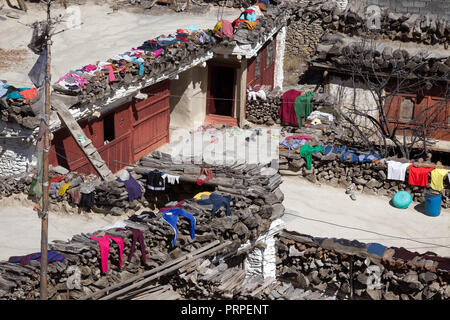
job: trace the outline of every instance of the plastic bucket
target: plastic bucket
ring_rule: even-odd
[[[442,196],[440,192],[434,191],[429,190],[426,194],[425,197],[425,213],[429,216],[439,216],[441,211],[441,204]]]

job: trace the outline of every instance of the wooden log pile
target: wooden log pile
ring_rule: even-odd
[[[102,275],[100,261],[99,243],[89,238],[98,232],[76,234],[68,241],[57,240],[50,244],[49,249],[65,254],[64,267],[59,263],[50,263],[49,268],[55,271],[49,271],[49,299],[76,299],[129,278],[148,268],[154,268],[204,245],[217,240],[223,243],[228,240],[232,242],[225,248],[228,252],[233,251],[248,240],[255,240],[262,233],[268,230],[271,222],[284,214],[283,195],[280,190],[281,178],[277,171],[269,167],[245,164],[228,167],[212,168],[215,176],[212,180],[205,183],[201,191],[210,190],[223,195],[231,195],[231,216],[226,216],[224,208],[219,209],[214,217],[211,216],[211,206],[202,206],[194,201],[187,201],[181,208],[194,215],[196,219],[195,238],[191,239],[189,222],[185,219],[178,219],[178,238],[176,247],[172,246],[174,231],[158,212],[155,218],[148,218],[141,222],[126,220],[127,226],[143,231],[146,250],[147,266],[141,264],[141,251],[137,248],[130,263],[125,262],[131,249],[132,233],[128,231],[107,230],[108,235],[121,237],[124,241],[123,266],[119,267],[119,250],[115,243],[110,244],[109,271]],[[0,299],[37,299],[39,292],[38,281],[26,280],[29,286],[22,286],[23,278],[39,279],[39,264],[33,262],[34,268],[26,266],[24,270],[33,270],[16,272],[5,270],[5,265],[11,268],[14,264],[0,262]],[[187,189],[191,189],[201,168],[192,164],[184,165],[172,163],[169,155],[154,151],[153,156],[143,157],[139,166],[129,169],[139,182],[145,184],[145,170],[159,169],[169,173],[180,175],[180,185],[184,184]],[[106,199],[111,197],[111,206],[117,206],[119,202],[124,201],[123,187],[115,181],[96,185],[96,207],[111,212]],[[144,197],[138,201],[149,210],[153,209],[152,197]],[[79,274],[78,287],[70,284],[76,274]],[[166,199],[165,191],[159,191],[160,198]],[[169,193],[168,200],[174,200]],[[63,201],[57,198],[53,201]],[[111,195],[117,196],[114,200]],[[191,193],[189,199],[195,194]]]
[[[338,35],[325,35],[316,48],[316,56],[313,62],[323,62],[332,64],[333,67],[347,71],[353,70],[352,66],[355,64],[364,71],[371,72],[389,73],[393,70],[398,70],[399,76],[404,77],[428,77],[450,79],[450,55],[439,55],[425,50],[415,52],[392,45],[380,42],[374,43],[365,43],[362,41],[350,41],[342,36]]]
[[[450,280],[450,273],[436,268],[437,262],[423,258],[423,254],[409,261],[405,261],[386,256],[380,257],[374,254],[367,253],[365,244],[357,243],[361,248],[357,248],[356,243],[348,241],[344,242],[321,238],[321,245],[316,238],[291,232],[281,231],[276,244],[278,254],[277,275],[280,281],[289,281],[297,287],[305,289],[313,289],[321,291],[335,292],[340,299],[349,299],[353,291],[353,299],[366,300],[450,300],[450,289],[448,285]],[[394,250],[390,248],[386,250]]]
[[[280,122],[278,115],[279,109],[281,105],[281,95],[268,95],[266,100],[257,99],[255,100],[251,100],[246,102],[246,119],[250,122],[257,124],[273,125]]]
[[[429,14],[421,16],[416,14],[404,13],[403,14],[390,12],[388,8],[381,9],[379,39],[400,40],[398,41],[421,43],[426,45],[443,44],[447,49],[450,42],[450,23],[443,18],[438,18]],[[353,36],[363,36],[366,32],[368,19],[362,6],[350,6],[344,11],[338,9],[336,3],[332,1],[320,0],[318,1],[312,0],[308,2],[300,4],[293,4],[293,8],[291,18],[293,20],[315,21],[320,20],[324,29],[333,32],[341,32]]]
[[[172,288],[176,288],[177,293],[184,299],[214,299],[261,300],[307,300],[311,299],[320,300],[328,300],[333,298],[318,292],[309,290],[306,291],[300,288],[295,288],[293,284],[289,282],[283,282],[273,278],[253,277],[247,277],[245,270],[238,266],[233,266],[225,261],[213,263],[210,259],[199,259],[180,269],[177,274],[170,279],[170,284]]]
[[[279,110],[282,104],[282,95],[275,92],[271,92],[266,96],[266,100],[258,99],[247,100],[246,105],[246,120],[252,123],[261,125],[262,124],[270,126],[276,124],[280,124],[285,128],[294,132],[297,128],[283,124],[281,124],[281,121],[278,115],[279,114]],[[314,110],[317,110],[325,112],[333,109],[336,104],[335,98],[327,93],[316,93],[311,100]]]
[[[37,111],[33,110],[33,105],[39,98],[37,97],[30,100],[26,99],[10,99],[6,100],[6,95],[0,101],[0,120],[1,120],[7,123],[15,123],[19,124],[28,129],[32,129],[36,128],[39,124],[39,119],[35,116],[37,116]]]
[[[11,196],[15,194],[28,193],[30,184],[31,184],[32,178],[29,174],[24,173],[19,175],[15,176],[0,177],[0,199]]]

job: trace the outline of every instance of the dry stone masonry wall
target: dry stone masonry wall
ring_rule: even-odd
[[[421,255],[399,248],[385,248],[380,255],[368,251],[369,245],[355,241],[351,241],[343,239],[317,238],[289,231],[283,231],[277,241],[278,257],[277,276],[280,281],[289,281],[297,288],[318,290],[330,294],[336,294],[339,299],[372,300],[450,300],[450,289],[449,258],[439,257],[431,253]]]

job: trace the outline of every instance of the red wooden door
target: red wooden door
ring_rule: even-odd
[[[133,157],[134,161],[139,160],[142,156],[147,154],[164,144],[169,142],[170,107],[169,101],[170,95],[169,86],[170,82],[167,80],[144,89],[140,91],[149,95],[148,98],[137,102],[134,102],[132,106],[132,133]]]

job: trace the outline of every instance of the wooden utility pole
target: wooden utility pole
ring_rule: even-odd
[[[49,197],[49,162],[50,140],[49,128],[50,118],[50,93],[51,71],[51,45],[52,43],[50,35],[48,31],[46,38],[46,65],[45,88],[45,128],[44,139],[43,162],[42,198],[41,237],[41,255],[40,278],[40,300],[48,300],[47,282],[48,283],[47,277],[48,257],[48,219]],[[48,0],[47,7],[47,23],[51,22],[50,11],[51,1]],[[47,30],[50,30],[49,25]]]

